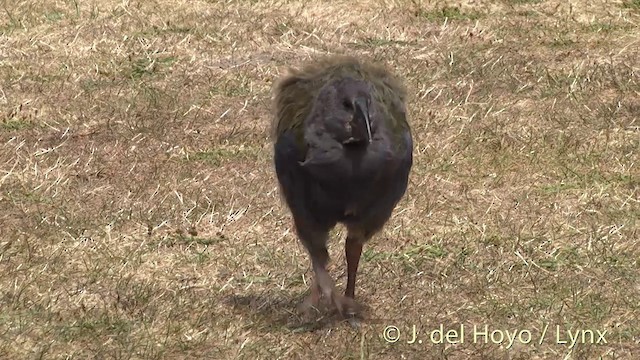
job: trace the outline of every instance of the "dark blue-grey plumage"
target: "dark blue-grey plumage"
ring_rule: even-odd
[[[315,275],[315,281],[308,302],[316,306],[321,294],[329,298],[342,314],[356,312],[357,305],[354,301],[356,275],[363,244],[384,227],[396,205],[405,193],[412,164],[412,138],[405,111],[406,92],[400,82],[382,67],[361,62],[351,57],[331,57],[314,62],[284,78],[275,88],[274,160],[277,177],[285,200],[292,213],[297,233],[310,255]],[[347,257],[348,277],[345,297],[338,295],[325,268],[329,259],[326,246],[329,231],[339,222],[346,225],[348,232],[345,248]]]

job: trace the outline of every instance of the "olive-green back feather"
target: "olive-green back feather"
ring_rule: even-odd
[[[374,64],[361,62],[351,56],[332,56],[322,58],[305,66],[301,70],[291,69],[290,74],[281,79],[274,87],[275,111],[272,127],[272,133],[274,140],[287,129],[300,129],[296,132],[301,144],[303,137],[302,124],[310,112],[315,98],[320,89],[328,82],[336,78],[347,76],[368,81],[374,85],[374,97],[382,107],[386,124],[395,135],[399,134],[403,131],[409,129],[405,115],[406,90],[401,82],[383,67]]]

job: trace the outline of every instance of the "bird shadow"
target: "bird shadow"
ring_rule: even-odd
[[[299,306],[305,298],[295,296],[289,297],[269,292],[238,295],[240,294],[229,295],[226,299],[227,304],[236,313],[259,321],[262,326],[258,326],[268,331],[278,328],[283,328],[294,333],[302,333],[337,328],[343,326],[358,327],[354,324],[361,322],[363,318],[359,317],[347,319],[341,316],[338,312],[327,307],[305,311],[300,311]]]

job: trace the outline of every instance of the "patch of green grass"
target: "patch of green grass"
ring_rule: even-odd
[[[487,245],[500,247],[501,246],[505,246],[508,242],[511,239],[508,239],[501,235],[497,233],[491,233],[484,235],[482,239],[481,240],[483,244]]]
[[[567,47],[572,46],[575,42],[574,40],[570,38],[565,34],[559,34],[558,36],[554,37],[552,41],[548,44],[552,47]]]
[[[142,31],[135,33],[136,36],[149,37],[160,36],[166,34],[192,34],[196,32],[196,28],[189,26],[184,26],[173,24],[167,24],[161,27],[156,25],[153,25],[148,28],[146,28]]]
[[[131,60],[130,67],[128,71],[128,77],[135,79],[139,79],[144,76],[148,76],[158,72],[161,68],[165,66],[169,66],[176,61],[176,57],[170,56],[162,56],[157,58],[145,57]]]
[[[6,21],[2,24],[0,24],[0,32],[7,34],[5,35],[9,35],[14,31],[20,29],[24,26],[23,25],[20,20],[15,19],[9,12],[5,12],[8,17],[8,21]]]
[[[535,17],[539,16],[539,13],[531,10],[519,10],[514,13],[518,15],[518,16],[529,17]]]
[[[241,145],[239,146],[223,146],[215,148],[209,150],[199,151],[189,155],[185,158],[190,161],[203,162],[211,165],[218,166],[225,162],[236,159],[257,159],[259,150],[255,148]]]
[[[48,21],[55,22],[59,21],[63,19],[65,14],[61,12],[57,11],[52,11],[44,14],[45,17]]]
[[[395,260],[407,260],[412,261],[416,260],[423,261],[429,259],[435,259],[444,257],[448,254],[441,246],[429,244],[422,244],[418,245],[414,245],[407,250],[400,254],[375,250],[374,248],[365,248],[362,255],[362,259],[367,262],[372,261]]]
[[[557,183],[544,185],[541,187],[541,191],[547,194],[558,194],[564,192],[568,190],[575,190],[580,188],[578,184],[563,182],[565,181],[562,181]]]
[[[515,5],[528,4],[538,4],[544,2],[544,0],[505,0],[506,3]]]
[[[209,92],[210,96],[222,96],[227,97],[246,96],[250,94],[251,90],[251,85],[250,81],[246,76],[238,75],[232,75],[227,77],[220,79],[215,85],[210,87]]]
[[[586,26],[586,30],[591,32],[600,33],[609,33],[618,30],[624,29],[624,27],[610,22],[608,23],[596,22],[594,22]]]
[[[161,243],[168,246],[181,245],[211,245],[216,244],[224,240],[224,238],[219,236],[213,237],[204,237],[185,235],[181,234],[177,234],[166,237],[161,242]]]
[[[640,10],[640,0],[627,0],[622,3],[621,6],[626,9],[639,10]]]
[[[287,33],[290,29],[290,25],[291,24],[280,22],[274,25],[274,31],[277,36],[281,36]]]
[[[402,256],[409,258],[418,257],[436,258],[440,258],[446,256],[447,252],[439,245],[425,244],[421,244],[413,247],[403,253]]]
[[[102,79],[93,79],[89,78],[82,81],[80,83],[81,88],[88,93],[92,93],[105,88],[109,87],[113,85],[111,81]],[[98,74],[102,77],[107,77],[110,75],[105,72],[101,72]]]
[[[4,121],[0,122],[0,130],[9,131],[17,131],[34,128],[33,122],[18,118],[14,117],[9,119],[5,119]]]
[[[389,258],[390,254],[380,252],[370,247],[366,248],[365,248],[362,254],[362,261],[367,262],[385,259]]]
[[[556,270],[558,266],[558,262],[557,259],[553,258],[549,258],[541,260],[536,263],[541,267],[548,270]]]
[[[387,39],[367,37],[360,42],[351,44],[356,48],[362,48],[377,47],[394,45],[405,46],[409,46],[415,44],[415,42]]]
[[[246,283],[257,283],[259,284],[264,283],[271,282],[271,280],[268,276],[252,275],[249,274],[243,277],[242,276],[242,281]]]
[[[115,335],[125,336],[131,332],[132,328],[130,321],[120,318],[113,318],[106,316],[96,318],[86,317],[74,322],[73,324],[61,326],[58,330],[62,339],[66,341],[74,341],[79,338],[86,337],[93,338],[98,333],[105,333]]]
[[[195,256],[194,262],[197,264],[204,264],[211,260],[211,257],[207,251],[196,251]]]

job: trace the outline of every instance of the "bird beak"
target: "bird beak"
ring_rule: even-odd
[[[369,108],[366,99],[362,97],[358,97],[354,100],[353,104],[355,112],[354,115],[354,120],[361,123],[357,125],[363,125],[366,129],[368,142],[370,143],[372,142],[371,125],[370,126]]]

